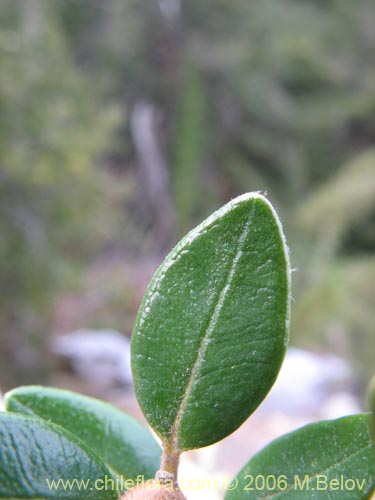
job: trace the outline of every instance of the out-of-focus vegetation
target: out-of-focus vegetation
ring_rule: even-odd
[[[105,107],[100,107],[100,95],[90,83],[90,79],[74,62],[67,45],[66,36],[51,2],[1,2],[0,9],[1,28],[0,33],[0,221],[1,228],[0,255],[2,294],[0,319],[2,352],[5,361],[1,364],[3,377],[14,376],[13,371],[18,371],[19,378],[27,380],[29,370],[40,370],[41,332],[48,332],[52,303],[51,298],[58,285],[73,277],[74,267],[79,261],[76,257],[104,236],[102,228],[104,214],[101,197],[108,194],[103,189],[105,171],[95,168],[94,161],[107,145],[115,114]]]
[[[373,310],[375,183],[375,72],[375,11],[372,0],[296,0],[233,1],[163,0],[148,2],[113,0],[1,0],[0,5],[0,271],[2,294],[0,314],[0,385],[6,387],[34,376],[44,365],[40,353],[51,330],[56,297],[87,282],[81,279],[88,265],[117,254],[125,261],[131,255],[131,268],[142,270],[145,259],[158,259],[182,233],[231,197],[248,190],[266,190],[282,216],[292,251],[295,272],[292,342],[315,348],[326,348],[349,358],[365,381],[371,372],[375,343]],[[108,292],[100,307],[85,316],[86,326],[129,327],[123,312],[135,310],[132,276],[122,284],[117,271],[110,286],[111,273],[96,275],[95,286]],[[106,326],[98,311],[113,319]]]

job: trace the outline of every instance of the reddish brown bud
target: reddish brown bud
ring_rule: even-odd
[[[158,480],[149,480],[142,483],[136,487],[130,490],[123,495],[120,500],[186,500],[186,497],[185,497],[176,483],[166,481],[162,482]]]

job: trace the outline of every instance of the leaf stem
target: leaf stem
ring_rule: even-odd
[[[181,451],[173,449],[168,449],[171,448],[165,445],[164,444],[160,467],[160,471],[166,472],[170,474],[173,474],[174,482],[177,482],[178,470],[180,455]]]

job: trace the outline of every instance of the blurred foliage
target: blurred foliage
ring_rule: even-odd
[[[175,196],[175,207],[178,219],[177,224],[179,236],[185,234],[191,227],[192,221],[199,217],[203,206],[202,199],[203,191],[200,187],[202,176],[202,167],[204,163],[204,153],[207,146],[205,138],[206,134],[206,99],[204,82],[193,67],[187,66],[186,75],[179,100],[176,121],[174,144],[175,154],[173,158],[172,183]]]
[[[20,379],[28,380],[28,372],[33,366],[38,372],[38,354],[41,332],[48,329],[52,303],[50,297],[55,287],[68,277],[73,277],[75,259],[81,257],[106,234],[101,227],[105,217],[102,203],[104,175],[92,166],[94,161],[108,143],[108,135],[117,117],[111,109],[97,109],[98,97],[89,80],[73,63],[51,3],[31,0],[27,2],[2,1],[0,7],[0,151],[0,276],[3,292],[0,321],[3,354],[9,354],[6,366],[8,373],[18,369],[14,362],[15,356],[26,372],[18,375]]]
[[[366,226],[372,231],[371,219],[375,212],[375,184],[372,180],[375,172],[375,150],[371,149],[343,166],[336,175],[309,196],[306,201],[301,202],[297,216],[299,227],[307,234],[311,236],[331,252],[337,251],[343,243],[354,250],[356,242],[349,242],[350,229],[358,227],[364,219],[370,223]],[[358,250],[361,251],[360,244]]]
[[[0,225],[0,276],[5,294],[0,313],[1,328],[7,339],[2,352],[23,352],[24,339],[48,330],[54,297],[85,259],[112,249],[136,257],[145,250],[153,224],[153,212],[145,214],[141,172],[130,125],[133,111],[139,102],[150,102],[158,112],[154,133],[169,172],[169,195],[174,205],[175,228],[171,241],[231,197],[248,190],[266,190],[283,217],[295,267],[293,341],[316,349],[322,344],[352,359],[365,379],[371,371],[375,349],[371,300],[372,254],[375,244],[374,217],[375,69],[375,11],[372,0],[262,0],[205,0],[160,0],[148,3],[135,0],[1,0],[0,5]],[[113,285],[104,285],[111,298],[104,302],[105,318],[118,314],[121,302],[133,300],[116,278]],[[120,314],[114,325],[130,323]],[[103,324],[96,314],[91,324]]]
[[[297,302],[294,309],[293,324],[294,339],[301,344],[310,347],[323,346],[346,357],[355,365],[364,387],[374,365],[375,333],[373,308],[375,259],[373,254],[375,240],[372,239],[375,210],[375,150],[369,150],[343,166],[332,179],[310,194],[306,200],[301,202],[296,213],[294,230],[297,232],[295,246],[302,253],[297,257],[302,265],[296,274],[295,287]]]

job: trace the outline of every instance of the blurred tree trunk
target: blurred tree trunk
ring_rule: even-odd
[[[169,171],[165,156],[161,150],[157,135],[157,111],[155,107],[152,103],[144,101],[138,101],[133,108],[131,115],[131,120],[130,124],[132,137],[136,152],[137,165],[140,177],[142,192],[142,202],[145,208],[144,212],[151,217],[151,221],[145,221],[152,224],[151,236],[156,243],[157,250],[163,251],[171,245],[173,234],[173,213],[169,189]]]

